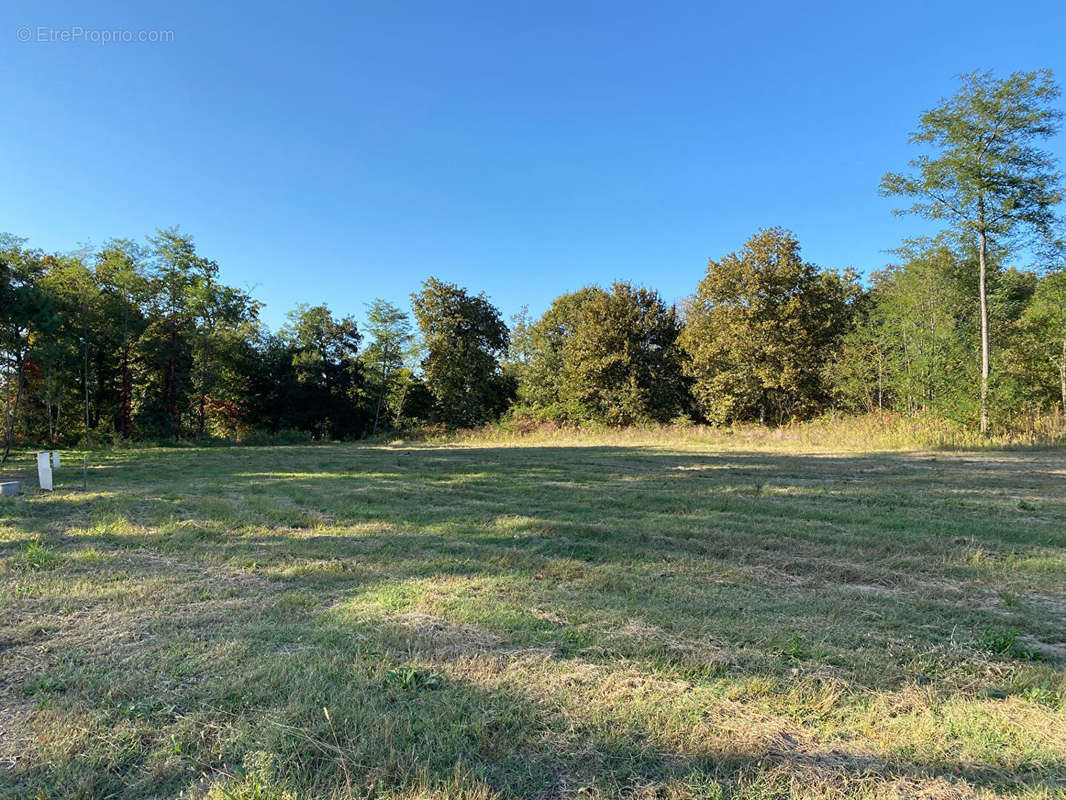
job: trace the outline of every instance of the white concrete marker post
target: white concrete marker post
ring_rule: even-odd
[[[52,461],[52,465],[53,469],[59,469],[61,464],[60,453],[56,451],[51,452]]]
[[[52,471],[48,452],[40,452],[37,456],[39,483],[41,489],[51,491],[53,490]]]

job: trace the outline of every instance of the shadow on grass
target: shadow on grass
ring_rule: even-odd
[[[257,778],[265,786],[291,786],[307,797],[325,796],[342,786],[346,770],[359,794],[379,788],[439,787],[455,779],[458,767],[469,788],[481,785],[505,797],[560,797],[584,792],[623,797],[655,785],[682,795],[734,797],[783,796],[794,782],[853,792],[888,781],[914,787],[938,780],[942,786],[1057,790],[1066,762],[1042,765],[1042,771],[1008,773],[989,764],[885,760],[861,753],[812,747],[782,730],[744,732],[733,745],[673,742],[647,717],[593,704],[592,713],[569,704],[593,699],[599,691],[584,659],[556,648],[520,647],[478,627],[416,615],[384,614],[374,620],[350,618],[343,607],[320,608],[313,597],[274,587],[265,592],[247,581],[220,601],[180,604],[167,595],[164,616],[121,615],[98,628],[108,647],[97,652],[88,644],[65,650],[61,659],[23,685],[47,721],[77,720],[78,734],[43,727],[40,748],[5,775],[10,788],[55,797],[107,796],[130,797],[168,796],[194,787],[200,779],[233,787],[247,781],[243,768],[259,753],[269,754],[270,770]],[[542,680],[557,682],[567,703],[546,702]],[[163,582],[173,578],[164,562],[155,562]],[[130,570],[130,578],[152,579],[150,570]],[[220,593],[228,581],[215,575]]]
[[[941,780],[991,788],[1059,789],[1066,762],[1044,763],[1041,772],[1009,774],[992,764],[880,760],[864,754],[816,750],[778,731],[730,745],[674,740],[656,724],[656,713],[634,714],[623,704],[598,703],[586,669],[619,667],[664,681],[710,683],[718,677],[787,681],[792,670],[821,671],[857,692],[904,685],[917,677],[896,644],[902,631],[933,647],[960,625],[976,627],[997,619],[949,588],[984,569],[951,563],[963,540],[993,549],[1062,548],[1062,501],[1055,500],[1056,463],[1039,459],[987,468],[981,459],[903,456],[819,457],[757,453],[681,454],[616,447],[536,447],[177,452],[100,469],[92,486],[102,494],[30,497],[0,506],[0,526],[16,533],[3,547],[7,556],[37,535],[63,558],[55,570],[18,577],[24,593],[9,606],[4,658],[17,665],[38,654],[42,662],[0,685],[0,692],[31,692],[38,743],[7,775],[13,786],[58,797],[175,795],[204,773],[210,782],[241,782],[240,766],[255,752],[272,754],[271,778],[315,797],[343,786],[343,764],[363,791],[444,784],[457,773],[508,797],[557,797],[587,790],[613,796],[672,781],[678,794],[778,796],[796,779],[860,791],[865,782]],[[1018,481],[1041,498],[1037,511],[1017,508]],[[1062,628],[1033,618],[1036,634]]]

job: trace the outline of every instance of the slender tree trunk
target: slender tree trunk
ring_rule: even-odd
[[[879,353],[878,358],[878,375],[877,398],[877,406],[879,413],[883,413],[883,358]]]
[[[22,354],[20,350],[17,354],[17,390],[13,405],[10,398],[10,376],[8,382],[8,392],[5,439],[3,454],[0,458],[0,465],[6,463],[13,443],[14,429],[14,422],[17,415],[22,393],[24,380],[24,366]]]
[[[198,414],[198,424],[197,439],[202,440],[205,433],[206,405],[206,400],[210,352],[208,349],[204,355],[204,365],[201,372],[199,403]]]
[[[1064,338],[1062,345],[1062,357],[1059,363],[1059,369],[1062,407],[1064,416],[1066,416],[1066,338]]]
[[[5,425],[4,448],[3,455],[0,459],[0,464],[5,463],[9,454],[12,429],[12,401],[10,388],[11,378],[10,373],[7,376],[5,394]]]
[[[980,394],[980,431],[982,436],[986,436],[988,431],[988,397],[990,366],[989,322],[988,317],[986,252],[987,248],[987,236],[983,229],[980,233],[979,260],[979,289],[981,340],[981,371]]]
[[[384,372],[383,370],[382,381],[382,386],[379,392],[379,395],[376,407],[375,417],[373,427],[372,434],[376,434],[379,426],[380,413],[384,394]]]
[[[381,409],[386,386],[387,374],[387,347],[384,346],[382,356],[381,385],[375,415],[372,434],[376,434],[378,430]]]
[[[87,335],[84,340],[83,357],[83,373],[84,405],[85,439],[86,445],[90,444],[89,396],[88,375],[88,340]]]
[[[124,344],[122,356],[120,400],[120,427],[123,437],[127,438],[131,435],[132,407],[132,396],[131,373],[129,362],[129,347],[128,342]]]
[[[171,438],[176,439],[180,436],[180,425],[177,406],[177,361],[178,339],[178,327],[176,321],[172,317],[168,339],[168,361],[165,372],[164,381],[164,397],[169,429],[168,433]]]
[[[410,377],[409,374],[406,380],[405,380],[395,415],[395,424],[398,429],[402,419],[402,411],[410,381]]]
[[[123,341],[121,361],[119,427],[123,437],[128,438],[131,432],[132,404],[131,370],[129,365],[130,357],[129,327],[128,320],[128,299],[123,314]]]

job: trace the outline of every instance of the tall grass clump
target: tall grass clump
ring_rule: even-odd
[[[450,429],[443,426],[426,427],[404,433],[403,440],[437,444],[590,444],[625,446],[707,446],[717,449],[773,449],[827,451],[965,450],[1012,447],[1048,447],[1066,444],[1066,423],[1060,415],[1028,416],[1016,419],[990,436],[983,436],[973,426],[932,414],[904,415],[892,412],[877,412],[863,415],[843,414],[832,412],[807,421],[797,421],[781,426],[770,426],[751,423],[717,426],[700,424],[684,418],[668,424],[654,424],[614,427],[596,423],[569,423],[539,420],[527,416],[511,415],[498,422],[471,429]]]

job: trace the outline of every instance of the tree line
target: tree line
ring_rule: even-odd
[[[115,238],[97,249],[61,254],[32,249],[13,235],[0,236],[0,380],[5,389],[4,457],[16,443],[58,444],[133,439],[243,438],[287,432],[323,439],[359,438],[379,431],[426,424],[474,426],[511,414],[570,423],[636,424],[688,419],[720,424],[750,421],[778,424],[831,410],[933,413],[988,429],[1009,426],[1019,414],[1066,413],[1066,270],[1060,238],[1061,179],[1053,158],[1039,145],[1057,133],[1062,114],[1052,105],[1060,93],[1048,71],[997,78],[986,72],[963,76],[960,91],[923,115],[911,141],[931,151],[914,158],[907,173],[885,175],[882,194],[914,198],[908,211],[944,222],[939,235],[903,243],[893,264],[862,282],[853,271],[821,268],[804,260],[796,236],[782,228],[761,229],[735,251],[708,262],[705,277],[681,306],[666,303],[656,291],[620,281],[608,287],[588,286],[561,296],[536,320],[521,312],[508,325],[486,296],[431,277],[411,297],[412,316],[384,299],[369,303],[363,331],[352,316],[337,317],[326,305],[296,307],[278,332],[259,320],[260,304],[248,293],[221,283],[219,264],[199,253],[192,237],[175,228],[159,230],[143,243]],[[1035,269],[1016,266],[1023,254],[1037,254]]]

